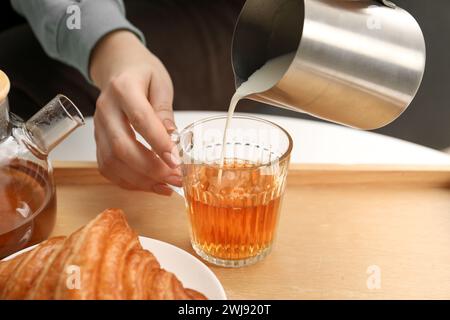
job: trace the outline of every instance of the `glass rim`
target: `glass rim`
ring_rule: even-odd
[[[281,156],[276,159],[266,163],[257,164],[253,166],[248,167],[236,168],[232,169],[238,171],[243,170],[250,170],[257,169],[263,167],[269,167],[276,163],[279,163],[287,160],[289,157],[293,148],[293,140],[291,136],[288,131],[279,125],[271,121],[255,116],[240,115],[232,116],[232,119],[240,119],[249,120],[257,122],[262,122],[278,129],[282,131],[288,140],[288,146],[286,150]],[[209,122],[216,120],[220,120],[227,119],[228,115],[216,115],[201,119],[192,123],[188,125],[183,129],[181,131],[178,135],[182,136],[189,130],[199,125],[204,123]],[[209,167],[217,167],[217,164],[213,165],[214,164],[204,163],[202,161],[202,165]]]

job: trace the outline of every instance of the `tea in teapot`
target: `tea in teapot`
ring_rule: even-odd
[[[44,168],[29,161],[18,160],[0,168],[0,258],[18,250],[25,246],[36,243],[46,238],[51,232],[55,222],[56,214],[56,200],[49,175],[48,171]]]
[[[43,108],[26,122],[9,112],[9,107],[7,97],[9,90],[9,81],[5,74],[0,71],[0,259],[16,251],[44,240],[49,236],[55,224],[56,212],[56,198],[51,165],[47,157],[50,151],[69,134],[84,123],[83,116],[71,101],[63,95],[58,95]]]

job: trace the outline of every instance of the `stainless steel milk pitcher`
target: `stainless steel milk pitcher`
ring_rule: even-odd
[[[389,1],[356,0],[247,0],[238,20],[233,37],[232,59],[237,87],[268,60],[287,53],[295,53],[292,62],[277,84],[268,90],[246,97],[251,99],[281,107],[310,114],[316,117],[357,128],[369,130],[385,126],[394,120],[408,107],[418,90],[424,74],[426,55],[425,41],[420,26],[410,14]]]

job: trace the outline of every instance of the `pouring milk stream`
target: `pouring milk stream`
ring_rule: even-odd
[[[224,166],[226,146],[227,134],[234,112],[239,101],[252,94],[262,92],[274,86],[282,77],[294,59],[295,51],[272,59],[266,62],[261,68],[257,70],[244,82],[238,87],[231,99],[224,131],[221,156],[219,164],[221,169]],[[218,175],[219,182],[221,178],[222,171],[220,168]]]

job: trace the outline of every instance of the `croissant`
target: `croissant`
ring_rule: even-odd
[[[143,249],[137,236],[127,223],[124,213],[118,209],[107,209],[88,224],[67,237],[53,237],[41,243],[37,247],[10,260],[0,262],[0,299],[136,299],[140,300],[155,299],[207,299],[204,295],[194,290],[185,288],[175,275],[161,268],[157,260],[151,252]]]

